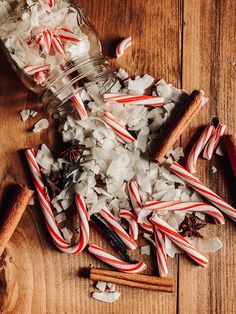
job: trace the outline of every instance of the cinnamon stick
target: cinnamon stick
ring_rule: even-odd
[[[222,139],[226,149],[227,154],[229,158],[230,162],[233,172],[235,179],[236,177],[236,135],[231,134],[229,135],[224,135]]]
[[[90,279],[96,281],[100,281],[109,282],[117,284],[122,285],[149,290],[168,292],[173,292],[173,279],[171,278],[164,278],[152,276],[133,274],[129,274],[112,271],[105,270],[92,268],[90,272]]]
[[[203,101],[204,92],[202,91],[194,90],[191,94],[188,100],[183,109],[179,113],[175,119],[167,129],[164,133],[161,139],[154,145],[150,158],[157,162],[162,162],[164,157],[171,149],[174,144],[185,130],[204,104]]]
[[[0,256],[1,256],[8,243],[18,224],[34,192],[26,187],[19,185],[17,185],[16,190],[12,198],[8,208],[5,215],[2,220],[0,224]]]

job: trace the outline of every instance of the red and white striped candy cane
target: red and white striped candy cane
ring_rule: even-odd
[[[132,42],[132,37],[130,36],[127,38],[126,38],[120,42],[117,46],[116,51],[116,57],[118,58],[124,55],[125,50],[129,47],[131,46]]]
[[[161,106],[163,106],[164,102],[164,98],[163,97],[155,96],[138,95],[122,94],[115,94],[111,93],[109,94],[104,94],[103,97],[104,101],[107,102],[112,100],[115,101],[120,104],[121,104],[142,105],[154,107]]]
[[[48,29],[49,30],[46,30],[38,37],[37,42],[38,45],[40,50],[44,56],[48,56],[50,52],[51,47],[53,39],[54,36],[52,31]]]
[[[189,212],[187,211],[200,212],[212,216],[217,224],[219,224],[223,225],[225,222],[225,220],[221,212],[214,207],[204,203],[196,202],[191,202],[171,201],[167,202],[163,201],[148,201],[144,204],[146,209],[150,209],[156,212],[161,215],[161,211],[166,210],[175,211],[180,212],[178,211]]]
[[[207,258],[204,256],[193,247],[188,240],[180,235],[176,230],[163,220],[155,214],[150,220],[154,225],[154,226],[167,236],[168,238],[184,251],[185,251],[188,256],[190,257],[197,263],[203,267],[207,266],[208,262]]]
[[[52,70],[51,69],[51,65],[49,64],[45,64],[43,65],[29,65],[25,67],[24,68],[25,73],[29,75],[33,75],[39,72],[48,71]]]
[[[200,181],[197,179],[180,165],[176,162],[175,162],[173,163],[172,163],[169,169],[172,172],[185,181],[186,184],[190,186],[200,194],[206,198],[207,200],[213,204],[229,217],[233,220],[236,221],[236,209],[231,206],[227,203],[219,196],[208,188]]]
[[[124,126],[120,124],[116,118],[110,113],[106,112],[103,116],[103,119],[109,127],[110,126],[114,131],[114,132],[126,142],[128,143],[136,141],[135,140],[135,139],[127,130]]]
[[[76,198],[76,204],[81,224],[81,234],[80,238],[79,243],[74,246],[64,240],[57,226],[52,210],[49,198],[46,192],[46,188],[43,182],[41,175],[40,170],[35,157],[35,153],[33,149],[28,149],[25,153],[32,177],[36,190],[41,208],[43,213],[47,228],[54,244],[63,252],[72,254],[76,254],[82,251],[85,246],[87,245],[89,236],[89,231],[85,203],[82,197],[78,196]]]
[[[52,9],[54,6],[54,0],[49,0],[48,3],[49,7]]]
[[[136,263],[130,264],[119,259],[108,253],[97,245],[91,245],[88,247],[88,251],[93,255],[102,261],[118,270],[119,271],[126,273],[139,273],[146,269],[147,265],[142,261]]]
[[[34,74],[34,78],[35,82],[37,82],[39,84],[43,83],[46,79],[47,75],[46,76],[45,72],[38,72]]]
[[[140,214],[140,213],[142,210],[142,206],[141,199],[139,193],[139,189],[137,181],[129,181],[127,185],[130,199],[133,209],[137,216],[138,218]],[[143,221],[141,222],[138,220],[139,225],[145,230],[148,232],[153,232],[153,228],[152,224],[148,221]]]
[[[65,28],[59,28],[56,30],[56,34],[60,37],[61,40],[68,41],[76,43],[80,43],[81,41],[81,40],[80,36],[79,36],[69,29]]]
[[[186,168],[189,172],[194,173],[196,172],[196,168],[197,160],[200,154],[209,140],[213,133],[214,133],[215,129],[213,125],[208,125],[204,130],[192,148],[189,154],[186,165]]]
[[[59,36],[57,36],[54,34],[52,41],[52,46],[54,49],[54,51],[63,56],[65,56],[65,52],[63,47],[62,42]]]
[[[203,156],[204,158],[209,160],[211,159],[216,148],[220,140],[220,139],[224,134],[227,127],[221,123],[220,122],[215,131],[211,136],[208,142],[205,147],[204,151],[203,152]]]
[[[155,228],[154,229],[154,234],[156,246],[156,255],[158,268],[160,277],[167,277],[168,273],[168,268],[166,251],[165,246],[165,234],[160,231],[159,229]]]
[[[99,213],[99,214],[104,220],[113,230],[119,237],[122,240],[129,250],[133,250],[137,248],[137,245],[133,238],[130,236],[128,234],[121,225],[108,208],[104,207],[104,209],[103,207]]]
[[[78,93],[76,95],[72,96],[72,98],[71,99],[75,106],[75,108],[81,120],[82,119],[87,119],[88,117],[88,115],[84,105],[83,101]]]
[[[137,217],[131,212],[127,210],[123,209],[120,212],[120,217],[124,219],[128,222],[129,226],[129,233],[131,237],[135,240],[139,239],[138,238],[138,226]]]

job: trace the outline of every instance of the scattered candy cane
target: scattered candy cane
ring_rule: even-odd
[[[204,256],[193,247],[188,240],[180,235],[176,230],[163,220],[155,214],[150,220],[154,225],[154,226],[167,236],[170,240],[184,251],[185,251],[187,255],[191,257],[194,261],[203,267],[207,266],[208,262],[207,258]]]
[[[195,190],[218,208],[230,218],[235,221],[236,221],[236,209],[231,206],[224,201],[223,199],[208,188],[200,181],[197,179],[180,165],[176,162],[175,162],[173,163],[172,163],[169,169],[172,172],[185,181],[186,184],[190,186]]]
[[[53,214],[49,198],[46,192],[46,188],[43,182],[41,175],[40,170],[35,157],[35,153],[33,149],[28,149],[25,153],[32,177],[36,190],[41,208],[43,213],[47,228],[54,244],[63,252],[72,254],[76,254],[82,251],[88,242],[89,234],[88,222],[86,221],[87,217],[85,203],[82,197],[78,196],[76,198],[76,204],[81,224],[81,234],[80,238],[79,243],[74,246],[64,240],[57,226],[55,218]]]
[[[224,216],[221,213],[221,212],[214,207],[204,203],[196,202],[191,202],[171,201],[167,202],[163,201],[148,201],[144,204],[146,209],[150,209],[156,212],[161,215],[161,211],[166,210],[170,211],[183,212],[193,211],[194,212],[199,212],[210,215],[214,218],[216,224],[221,224],[222,226],[225,222]]]
[[[54,49],[54,51],[63,56],[65,55],[65,53],[63,47],[62,42],[59,36],[54,35],[52,41],[52,45]]]
[[[142,105],[155,107],[159,106],[163,106],[164,102],[164,98],[163,97],[155,96],[138,95],[122,94],[115,94],[111,93],[109,94],[104,94],[103,97],[104,101],[107,102],[112,100],[115,101],[120,104],[121,104]]]
[[[167,277],[168,273],[167,257],[165,247],[165,234],[160,231],[159,229],[155,228],[154,229],[154,234],[156,246],[156,255],[158,268],[160,277]]]
[[[113,230],[120,238],[122,240],[129,250],[133,250],[137,248],[137,245],[133,238],[130,236],[128,234],[120,224],[118,221],[110,211],[108,208],[104,207],[104,209],[103,207],[99,213],[99,214],[103,219]]]
[[[209,160],[211,159],[216,148],[220,140],[220,139],[224,134],[227,127],[224,125],[220,123],[219,124],[216,129],[214,133],[213,133],[205,147],[204,151],[203,152],[203,156],[204,158]]]
[[[77,112],[81,120],[82,119],[86,119],[88,118],[88,114],[87,113],[83,102],[79,94],[77,93],[76,95],[72,96],[71,100],[72,100],[75,106]]]
[[[146,269],[147,265],[142,261],[136,263],[130,264],[119,259],[108,253],[97,245],[91,245],[88,247],[88,251],[93,255],[102,261],[118,270],[119,271],[127,273],[139,273]]]
[[[139,189],[137,181],[129,181],[127,185],[130,199],[133,209],[137,216],[138,218],[140,214],[140,213],[142,210],[142,206],[141,199],[139,193]],[[152,224],[148,221],[143,222],[145,221],[139,222],[138,220],[138,222],[142,228],[146,230],[148,232],[153,232],[153,228]]]
[[[138,238],[138,224],[136,216],[131,212],[127,210],[123,209],[120,212],[120,217],[124,219],[128,222],[129,226],[129,233],[131,237],[135,240],[139,239]]]
[[[36,43],[39,45],[39,48],[42,53],[43,57],[44,55],[45,57],[49,55],[53,39],[54,36],[52,31],[48,29],[49,30],[45,30],[38,38]]]
[[[42,65],[29,65],[24,68],[25,73],[29,75],[33,75],[39,72],[48,71],[52,70],[51,69],[51,65],[49,64],[46,64]]]
[[[60,28],[56,30],[56,34],[62,39],[60,40],[71,41],[69,42],[79,43],[81,42],[81,38],[72,31],[66,28]]]
[[[200,154],[209,140],[213,133],[214,133],[215,129],[213,125],[208,125],[204,130],[192,148],[189,154],[186,165],[186,168],[189,172],[194,173],[196,172],[196,168],[197,160]]]
[[[46,79],[47,75],[46,76],[45,72],[38,72],[34,74],[34,81],[38,83],[39,84],[43,83]]]
[[[130,142],[134,142],[135,140],[132,135],[128,132],[126,128],[118,122],[114,116],[110,113],[106,112],[103,116],[103,120],[105,121],[107,125],[111,127],[118,136],[122,138],[125,142],[129,143]]]
[[[123,40],[117,45],[116,52],[116,57],[118,58],[124,55],[125,50],[129,47],[130,47],[132,42],[132,38],[130,35],[129,37]]]

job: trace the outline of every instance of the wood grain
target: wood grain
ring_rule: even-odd
[[[193,122],[188,130],[182,138],[182,144],[187,145],[190,138],[194,135],[196,128],[206,124],[214,116],[218,116],[220,120],[227,124],[230,132],[235,132],[235,118],[236,110],[235,105],[236,75],[235,66],[236,48],[233,42],[236,30],[235,15],[236,5],[235,1],[204,1],[194,0],[184,2],[183,57],[183,88],[190,90],[195,87],[202,88],[209,98],[209,103],[199,115],[198,119]],[[236,307],[233,297],[236,292],[235,280],[236,276],[235,263],[236,224],[226,218],[226,225],[222,227],[211,225],[204,231],[207,237],[218,236],[223,242],[223,249],[214,254],[206,254],[209,259],[209,266],[205,270],[194,267],[184,258],[180,257],[179,270],[178,299],[178,307],[179,313],[221,313],[236,313]],[[210,162],[201,160],[198,164],[199,168],[197,174],[211,189],[233,204],[235,204],[235,189],[234,180],[226,157],[215,156]],[[216,166],[218,170],[217,174],[212,173],[211,166]]]
[[[82,253],[78,257],[59,253],[51,243],[38,208],[29,208],[24,215],[7,248],[7,255],[0,263],[0,295],[1,299],[0,306],[3,313],[25,314],[32,313],[36,314],[77,313],[136,313],[176,313],[176,294],[167,294],[131,289],[127,287],[119,287],[122,297],[118,302],[109,305],[94,300],[89,297],[94,289],[90,281],[81,277],[79,271],[93,263],[98,267],[105,266],[86,253]],[[127,55],[118,61],[112,60],[113,67],[123,67],[133,75],[138,74],[148,73],[158,78],[162,77],[180,87],[181,11],[180,0],[165,0],[161,2],[134,0],[81,0],[79,2],[94,23],[101,37],[104,48],[104,52],[112,58],[114,53],[114,43],[120,38],[132,35],[134,39],[134,44]],[[45,142],[50,148],[55,148],[60,140],[55,132],[53,122],[48,130],[37,135],[30,132],[34,124],[43,114],[42,109],[39,116],[24,123],[20,122],[18,112],[25,108],[41,109],[41,107],[35,96],[27,91],[17,79],[3,55],[1,55],[1,64],[0,85],[1,89],[0,108],[1,127],[0,132],[1,144],[0,157],[1,163],[0,168],[1,200],[5,202],[9,195],[7,188],[10,183],[18,182],[24,184],[31,182],[22,150],[30,146],[37,148],[40,143]],[[96,243],[112,251],[110,247],[95,230],[92,234],[91,243]],[[177,276],[175,261],[170,261],[170,276]],[[154,274],[156,267],[154,253],[148,270]],[[139,258],[139,251],[134,254]]]
[[[122,0],[80,0],[79,2],[94,23],[101,37],[105,53],[111,58],[113,67],[122,67],[134,75],[148,73],[157,78],[163,78],[175,85],[190,90],[202,88],[210,98],[209,105],[205,107],[181,138],[183,146],[189,146],[189,140],[195,133],[197,127],[207,124],[212,116],[217,115],[228,125],[231,132],[236,133],[235,113],[236,51],[234,40],[236,31],[235,15],[236,3],[232,0],[164,0],[160,1]],[[92,263],[97,267],[105,267],[86,253],[75,256],[66,255],[57,251],[49,239],[39,208],[33,207],[26,211],[7,248],[7,252],[0,261],[0,311],[4,313],[24,314],[99,313],[167,313],[236,313],[236,307],[234,297],[236,293],[236,261],[234,255],[236,247],[236,225],[227,219],[226,226],[208,226],[204,233],[209,237],[218,236],[223,240],[224,248],[215,254],[208,254],[210,262],[207,270],[194,266],[186,257],[181,257],[178,265],[177,260],[170,261],[170,276],[174,276],[176,284],[173,296],[123,287],[118,288],[122,295],[121,300],[109,305],[91,299],[90,294],[94,290],[89,280],[82,278],[80,271]],[[34,95],[28,92],[18,80],[2,53],[0,59],[1,66],[0,81],[0,116],[1,122],[0,135],[2,148],[0,152],[0,187],[1,209],[11,195],[10,185],[17,182],[25,185],[31,182],[22,150],[28,147],[37,148],[40,143],[44,142],[54,150],[60,141],[55,131],[55,122],[51,121],[49,129],[37,135],[30,132],[34,123],[44,115],[41,106]],[[235,197],[232,185],[233,179],[227,158],[215,157],[210,162],[200,161],[197,175],[216,192],[233,203]],[[124,57],[114,61],[114,44],[120,39],[132,34],[135,43]],[[28,107],[41,111],[40,115],[23,123],[19,121],[18,112]],[[92,233],[91,243],[96,243],[112,251],[96,229]],[[155,274],[156,265],[153,251],[150,268]],[[212,173],[211,168],[214,164],[218,169],[217,175]]]

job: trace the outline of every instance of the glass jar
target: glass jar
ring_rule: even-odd
[[[66,0],[55,1],[51,0],[0,0],[0,35],[1,45],[7,56],[12,66],[23,83],[26,87],[38,95],[46,110],[51,114],[62,108],[69,111],[71,98],[76,95],[85,87],[93,99],[100,103],[101,95],[112,87],[117,80],[116,76],[107,59],[102,53],[101,44],[98,36],[92,24],[79,7]]]

